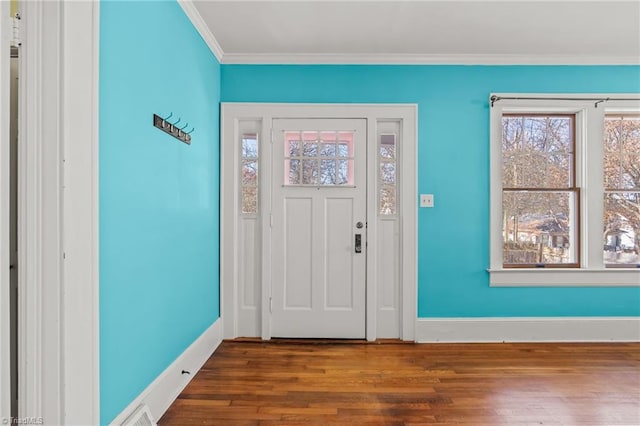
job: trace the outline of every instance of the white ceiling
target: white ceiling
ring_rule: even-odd
[[[387,1],[371,0],[329,1],[325,0],[277,1],[262,1],[181,0],[182,6],[223,63],[417,63],[484,64],[640,64],[640,0],[609,1],[543,0],[461,1],[457,0]]]

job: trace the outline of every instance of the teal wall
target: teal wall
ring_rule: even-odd
[[[222,65],[222,102],[390,103],[417,103],[419,112],[418,157],[418,192],[435,194],[435,209],[419,209],[418,258],[418,317],[589,316],[617,316],[640,315],[640,288],[490,288],[487,269],[489,262],[489,113],[488,98],[491,92],[591,93],[640,92],[640,66],[348,66]]]
[[[219,317],[219,124],[220,66],[176,1],[129,2],[103,1],[100,7],[100,131],[99,136],[100,200],[99,220],[100,246],[100,368],[101,424],[110,422]],[[152,126],[152,113],[167,115],[171,112],[196,128],[189,147]]]

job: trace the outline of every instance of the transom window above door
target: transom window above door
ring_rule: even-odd
[[[284,186],[354,186],[354,131],[284,131]]]

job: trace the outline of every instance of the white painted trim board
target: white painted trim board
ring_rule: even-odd
[[[154,419],[157,422],[214,352],[221,343],[223,336],[222,318],[216,321],[197,339],[145,389],[117,416],[108,424],[113,425],[119,425],[123,422],[142,404],[147,404]],[[189,371],[191,374],[182,374],[183,370]]]
[[[508,317],[506,318],[419,318],[416,322],[416,343],[451,342],[562,342],[640,342],[640,317],[524,317],[520,318]]]
[[[6,94],[0,97],[0,138],[0,197],[0,418],[7,418],[11,416],[10,365],[10,296],[9,251],[9,178],[10,172],[9,149],[10,97],[6,95],[9,91],[10,85],[10,25],[8,25],[10,11],[8,2],[0,2],[0,19],[6,20],[0,27],[0,93]]]

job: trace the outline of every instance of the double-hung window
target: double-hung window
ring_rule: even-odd
[[[604,95],[566,95],[531,95],[494,95],[491,104],[491,175],[490,283],[496,286],[601,286],[640,285],[640,105],[639,96]]]

